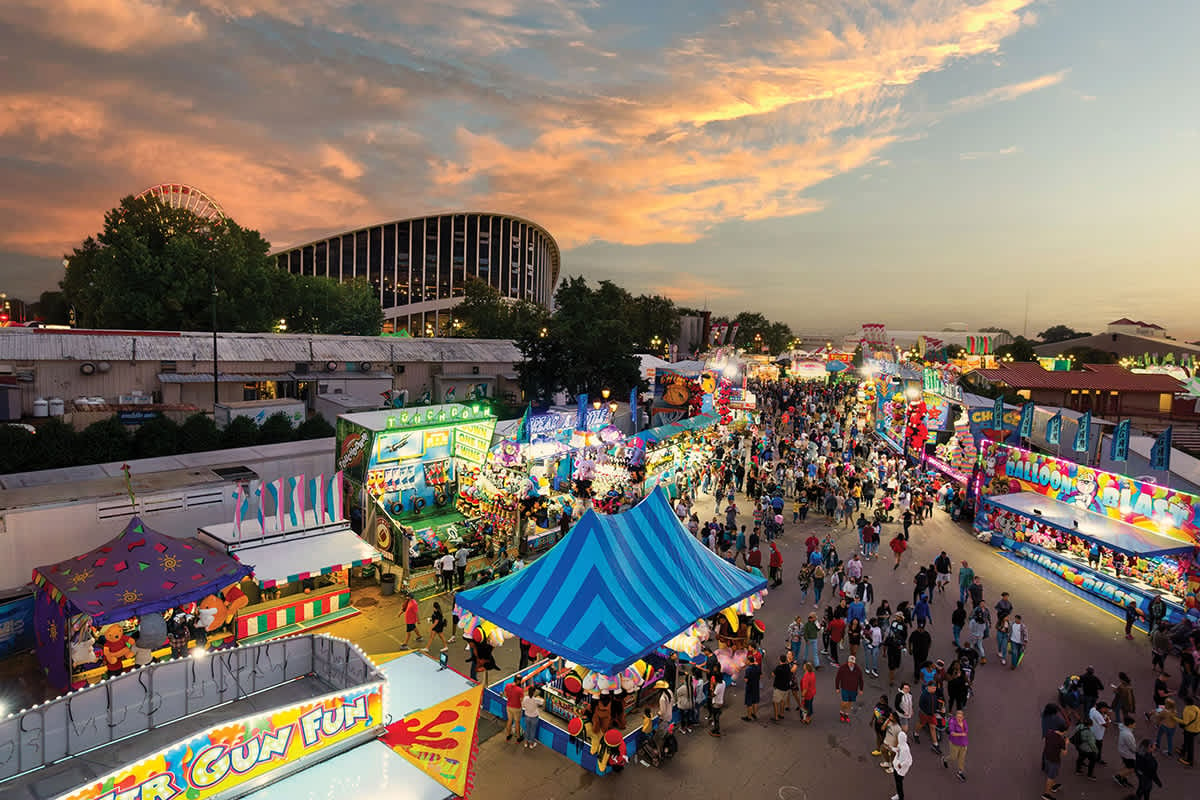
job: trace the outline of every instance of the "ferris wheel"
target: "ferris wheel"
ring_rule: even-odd
[[[173,208],[186,210],[202,218],[215,221],[225,219],[225,213],[218,203],[201,190],[185,184],[173,183],[163,183],[148,188],[138,194],[137,198],[153,198],[164,205]]]

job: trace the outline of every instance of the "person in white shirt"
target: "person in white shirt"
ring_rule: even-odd
[[[1109,718],[1106,713],[1109,707],[1105,702],[1099,701],[1089,712],[1089,718],[1091,731],[1096,741],[1098,763],[1104,764],[1103,757],[1103,742],[1106,730],[1109,723]]]
[[[712,726],[709,732],[713,737],[721,737],[720,722],[720,718],[724,705],[726,686],[723,679],[719,678],[715,680],[712,690],[711,703],[711,716]]]
[[[537,738],[540,726],[540,711],[545,703],[544,699],[536,695],[537,689],[532,683],[526,686],[526,693],[522,700],[522,711],[524,726],[524,746],[529,749],[535,749],[538,743]]]
[[[892,769],[897,793],[892,796],[890,800],[904,800],[903,779],[911,767],[913,761],[911,751],[907,741],[907,735],[901,731],[897,736],[898,747],[892,762]]]
[[[443,592],[452,592],[454,587],[455,567],[455,558],[451,553],[447,552],[437,560],[437,565],[443,585]]]

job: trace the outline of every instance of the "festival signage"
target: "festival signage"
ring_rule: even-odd
[[[59,796],[56,800],[171,800],[178,797],[196,800],[222,795],[283,766],[359,736],[370,734],[382,726],[382,684],[377,683],[260,715],[214,726],[195,736],[177,742],[137,763],[118,769],[84,788]]]
[[[981,449],[985,495],[1028,491],[1130,524],[1185,543],[1196,544],[1200,542],[1200,497],[1122,475],[1098,470],[1066,460],[986,440]]]
[[[1006,409],[999,424],[995,421],[995,411],[993,407],[978,407],[971,410],[969,416],[969,423],[972,435],[977,443],[983,440],[1017,443],[1021,418],[1021,409]]]
[[[380,740],[406,759],[458,796],[468,796],[471,763],[476,744],[477,725],[484,686],[478,685],[462,693],[426,709],[416,711],[389,725]]]

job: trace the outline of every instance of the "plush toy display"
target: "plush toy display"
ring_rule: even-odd
[[[118,673],[122,671],[124,658],[135,656],[132,647],[134,640],[125,634],[120,624],[113,623],[107,626],[103,631],[104,642],[102,646],[103,655],[106,666],[110,673]]]
[[[199,602],[197,611],[200,627],[209,632],[215,631],[232,621],[237,612],[249,604],[248,598],[238,585],[234,584],[228,587],[219,595],[209,595]]]

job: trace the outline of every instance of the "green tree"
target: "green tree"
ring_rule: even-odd
[[[178,454],[180,450],[179,425],[173,420],[168,417],[160,415],[147,421],[135,430],[133,438],[136,458],[154,458]]]
[[[253,420],[247,417],[234,417],[222,432],[222,447],[227,448],[239,448],[255,446],[258,442],[259,429]]]
[[[203,413],[197,413],[188,417],[180,427],[178,440],[181,451],[188,453],[203,452],[220,449],[221,445],[221,434],[211,416]]]
[[[35,441],[35,434],[16,425],[0,424],[0,474],[7,474],[32,470],[38,468],[35,459],[37,455],[37,447]]]
[[[43,291],[37,302],[33,303],[30,309],[32,319],[36,319],[48,324],[65,325],[69,323],[69,308],[61,291]]]
[[[294,430],[289,415],[283,412],[278,412],[268,417],[258,430],[258,444],[275,444],[292,441],[294,437]]]
[[[333,426],[322,415],[314,415],[300,424],[296,429],[296,438],[303,440],[310,440],[314,439],[334,437],[336,432]]]
[[[1012,343],[1000,346],[996,351],[996,356],[1000,358],[1011,356],[1014,361],[1036,361],[1037,357],[1033,348],[1036,343],[1021,336],[1016,336]]]
[[[94,423],[78,433],[76,446],[79,463],[90,464],[129,460],[133,455],[133,441],[128,428],[114,415],[106,419]]]
[[[1074,347],[1064,351],[1063,355],[1068,357],[1074,356],[1073,368],[1081,370],[1088,364],[1115,364],[1119,360],[1117,354],[1092,347]]]
[[[788,349],[793,338],[791,327],[783,323],[773,322],[759,312],[741,312],[731,322],[739,327],[734,345],[756,354],[762,354],[764,345],[770,354],[777,354]]]
[[[455,319],[460,325],[454,332],[456,336],[486,339],[515,339],[540,332],[549,318],[549,313],[541,306],[525,300],[511,300],[503,298],[495,288],[483,281],[476,279],[469,279],[464,291],[464,298],[453,310]]]
[[[634,352],[634,342],[629,329],[627,313],[633,298],[629,293],[609,281],[603,281],[593,290],[582,277],[571,277],[562,283],[555,296],[556,310],[543,329],[525,332],[517,341],[525,360],[517,368],[523,391],[532,398],[549,399],[556,391],[564,390],[573,395],[580,393],[597,394],[606,387],[620,397],[639,381],[639,364]]]
[[[1052,326],[1038,334],[1039,339],[1044,343],[1052,343],[1091,336],[1091,332],[1078,332],[1068,326],[1059,324]]]
[[[634,346],[645,351],[656,337],[662,342],[673,343],[679,339],[681,313],[672,300],[662,295],[638,295],[628,306],[626,316]]]
[[[32,469],[49,469],[73,466],[79,463],[77,444],[78,434],[68,425],[57,418],[53,418],[38,426],[37,433],[34,437],[34,449],[30,459]]]
[[[289,332],[373,336],[380,335],[383,323],[383,314],[377,291],[364,277],[343,283],[327,278],[308,276],[289,276],[290,284],[284,287],[286,309],[280,318],[285,320]]]

